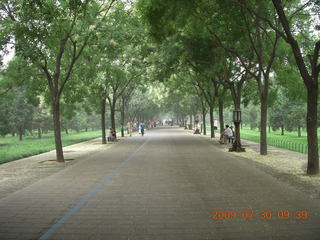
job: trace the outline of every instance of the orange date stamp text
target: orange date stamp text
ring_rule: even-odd
[[[254,219],[259,219],[264,220],[275,219],[286,220],[291,219],[304,220],[309,218],[309,215],[307,210],[301,210],[291,211],[284,209],[279,210],[275,211],[269,210],[259,210],[261,211],[253,210],[244,210],[238,211],[234,210],[230,209],[232,210],[215,210],[211,212],[211,219],[214,220],[218,220],[239,219],[247,220]]]

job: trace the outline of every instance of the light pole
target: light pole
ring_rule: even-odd
[[[233,120],[235,127],[235,139],[233,143],[233,146],[230,148],[229,149],[230,152],[244,152],[245,150],[245,148],[242,148],[241,144],[240,133],[241,114],[241,110],[237,109],[233,111]]]

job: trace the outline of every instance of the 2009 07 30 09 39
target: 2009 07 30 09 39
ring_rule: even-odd
[[[285,210],[281,209],[281,210],[274,211],[270,210],[259,210],[261,211],[253,210],[243,210],[238,212],[235,210],[213,210],[211,213],[211,218],[212,220],[235,219],[242,219],[246,220],[255,219],[280,219],[284,220],[289,219],[294,219],[301,220],[309,218],[309,214],[307,210],[299,210],[293,211]]]

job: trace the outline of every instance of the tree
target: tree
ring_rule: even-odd
[[[34,108],[34,116],[33,120],[34,124],[38,131],[38,138],[41,139],[43,130],[45,128],[46,122],[49,122],[50,116],[50,112],[44,103],[40,98],[39,106]]]
[[[312,36],[312,30],[309,28],[313,26],[311,14],[313,12],[317,14],[319,11],[319,4],[315,1],[308,1],[304,2],[296,1],[291,1],[284,3],[280,0],[272,0],[273,5],[279,20],[281,27],[276,25],[266,17],[251,9],[249,10],[256,16],[267,23],[286,43],[290,45],[293,54],[302,79],[307,91],[307,115],[306,120],[307,124],[308,156],[308,162],[307,173],[311,175],[319,173],[319,164],[318,143],[317,128],[318,108],[319,82],[320,63],[319,62],[320,41],[315,37],[304,38],[303,36]],[[304,18],[307,16],[307,21],[298,16],[302,11]],[[303,38],[303,42],[299,41],[302,36]]]
[[[239,48],[231,47],[231,45],[226,45],[221,39],[214,29],[209,30],[220,43],[221,46],[227,51],[236,56],[242,65],[257,83],[260,102],[260,154],[265,155],[267,154],[267,133],[266,129],[267,125],[267,112],[269,93],[270,75],[276,55],[276,49],[279,41],[279,37],[277,33],[274,33],[267,28],[270,27],[257,17],[245,11],[245,8],[230,5],[230,3],[220,3],[220,11],[226,13],[226,19],[231,20],[231,31],[236,32],[235,28],[241,29],[245,34],[243,39],[246,45],[245,47],[241,42],[242,50],[240,53]],[[273,12],[269,10],[270,8],[268,3],[260,1],[254,2],[253,0],[252,6],[250,6],[263,16],[266,15],[270,16],[271,22],[275,22]],[[253,54],[243,54],[243,49],[244,49]],[[232,11],[222,11],[231,7]],[[276,26],[277,22],[274,23]]]
[[[292,100],[294,101],[291,101],[290,107],[288,110],[288,118],[286,124],[288,132],[289,131],[291,131],[295,129],[297,130],[297,136],[300,137],[302,136],[301,131],[301,130],[305,125],[305,116],[307,115],[306,110],[306,105],[307,104],[296,101]]]
[[[248,70],[244,69],[246,70],[241,71],[241,69],[239,66],[232,69],[231,64],[230,62],[228,67],[228,65],[226,65],[223,77],[224,77],[224,81],[227,85],[230,90],[234,105],[234,110],[237,111],[241,111],[242,90],[243,88],[244,83],[249,79],[248,74],[249,76]],[[240,122],[235,122],[235,139],[233,145],[233,147],[229,149],[229,151],[242,152],[246,150],[241,146],[240,126]],[[233,75],[232,77],[232,73],[233,71]]]
[[[284,135],[284,131],[288,118],[289,117],[287,117],[290,105],[289,105],[287,100],[285,98],[279,90],[278,92],[277,99],[274,105],[270,110],[270,126],[271,126],[273,131],[274,131],[280,128],[281,130],[281,135]]]
[[[84,64],[90,64],[92,69],[95,69],[94,80],[89,82],[95,97],[99,98],[99,105],[101,106],[102,142],[106,144],[105,135],[105,122],[106,102],[109,106],[110,112],[111,127],[115,130],[116,126],[115,117],[117,104],[128,87],[134,83],[138,84],[140,77],[143,73],[144,59],[143,47],[141,47],[144,42],[144,33],[137,17],[127,10],[125,4],[118,4],[112,13],[109,17],[109,22],[104,24],[99,30],[97,34],[98,42],[93,44],[88,54],[90,61]]]
[[[15,43],[16,54],[25,58],[31,64],[37,67],[47,81],[50,93],[50,98],[52,107],[57,161],[62,163],[64,160],[61,138],[60,113],[60,101],[64,88],[71,77],[75,66],[96,30],[104,20],[115,0],[99,3],[99,1],[33,1],[29,2],[17,0],[6,5],[1,5],[3,12],[7,8],[13,9],[6,14],[7,19],[10,19],[11,33],[14,37]]]
[[[188,1],[187,3],[180,1],[160,1],[156,0],[148,1],[140,0],[138,5],[143,16],[149,25],[150,33],[159,40],[167,39],[179,34],[182,39],[188,38],[193,40],[193,45],[191,41],[187,42],[186,47],[191,53],[190,61],[194,68],[198,68],[197,72],[203,75],[203,71],[196,65],[207,65],[208,69],[218,68],[214,72],[207,80],[208,84],[213,83],[214,87],[213,92],[208,92],[211,96],[206,96],[212,114],[215,98],[225,91],[219,89],[220,81],[215,76],[223,76],[223,70],[219,69],[229,56],[224,52],[220,53],[219,46],[238,58],[233,62],[240,62],[249,74],[256,77],[262,101],[262,119],[261,124],[266,123],[266,109],[269,74],[274,57],[275,47],[271,48],[269,62],[268,59],[268,54],[262,53],[262,40],[265,40],[268,50],[274,38],[269,36],[266,31],[260,30],[261,24],[256,21],[254,27],[251,19],[244,19],[251,16],[239,10],[239,7],[220,1],[217,1],[213,4],[206,1]],[[264,130],[261,135],[261,153],[266,154],[266,135]],[[258,55],[254,59],[260,66],[252,70],[254,54]],[[225,34],[226,28],[230,34]],[[255,44],[259,45],[259,52]],[[198,47],[198,52],[193,50]],[[217,54],[222,56],[217,59]],[[169,23],[163,26],[163,22]],[[274,41],[277,42],[277,36]],[[255,33],[258,37],[254,36]]]
[[[11,104],[10,103],[12,100],[13,96],[11,94],[10,98],[7,94],[7,96],[0,96],[0,135],[4,137],[7,134],[11,132],[11,122],[10,124],[9,116],[11,115],[10,108]]]
[[[126,119],[126,112],[128,111],[129,103],[133,96],[133,93],[135,90],[136,85],[134,84],[130,84],[124,91],[121,96],[120,107],[121,118],[120,123],[121,121],[121,136],[124,137],[124,126]]]
[[[12,7],[11,1],[4,1],[4,0],[0,2],[0,27],[1,25],[0,32],[0,69],[2,68],[3,64],[3,58],[7,55],[9,50],[10,50],[9,47],[12,43],[12,36],[10,33],[10,23],[9,25],[10,20],[9,16],[11,15]],[[1,96],[1,91],[0,94]]]
[[[155,97],[154,93],[154,89],[151,88],[150,87],[148,91],[146,88],[147,86],[142,87],[136,89],[133,93],[131,100],[128,105],[128,110],[127,114],[129,119],[133,122],[135,122],[140,121],[138,122],[144,121],[147,119],[155,119],[157,118],[159,113],[162,109],[163,103],[158,101],[158,97],[162,97],[159,95],[157,93]]]

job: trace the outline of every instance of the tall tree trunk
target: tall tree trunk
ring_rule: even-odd
[[[316,84],[308,86],[307,91],[307,129],[308,137],[307,135],[308,145],[308,164],[307,173],[312,175],[315,174],[319,173],[319,159],[318,146],[317,125],[317,111],[318,89],[318,84],[316,81]]]
[[[224,112],[223,104],[223,100],[220,99],[219,102],[219,113],[220,129],[220,134],[222,134],[224,129],[224,123],[223,110]]]
[[[203,135],[206,135],[206,110],[204,106],[202,108],[202,112],[203,126]]]
[[[267,98],[263,97],[261,97],[261,101],[260,106],[261,106],[260,119],[260,154],[263,155],[267,155],[267,128]]]
[[[213,105],[210,105],[209,109],[210,115],[210,119],[211,133],[210,137],[213,138],[215,137],[214,126],[214,120],[213,115],[214,109]]]
[[[124,137],[124,129],[125,113],[125,104],[124,100],[122,100],[121,113],[121,136]]]
[[[65,127],[65,133],[68,135],[69,134],[68,129],[69,128]]]
[[[59,99],[55,99],[53,102],[53,114],[54,132],[55,139],[56,153],[57,161],[60,162],[64,162],[64,158],[62,145],[61,132],[60,112],[60,103]]]
[[[110,103],[110,112],[111,126],[114,130],[116,129],[115,118],[115,102],[113,101],[111,105]]]
[[[106,134],[106,121],[105,117],[106,111],[106,99],[103,99],[101,102],[101,123],[102,139],[102,144],[106,144],[107,143]]]
[[[281,135],[284,136],[284,127],[285,126],[281,125]]]
[[[23,130],[22,126],[19,126],[19,140],[22,141],[23,139]]]
[[[38,129],[38,139],[41,139],[42,137],[42,131],[40,127]]]
[[[236,152],[243,152],[245,151],[244,147],[243,149],[241,144],[240,127],[240,122],[234,122],[235,127],[235,131],[234,136],[235,134],[234,138],[235,136],[234,142],[232,148],[229,149],[229,151]]]
[[[301,127],[299,125],[297,131],[298,129],[298,137],[301,137]]]

